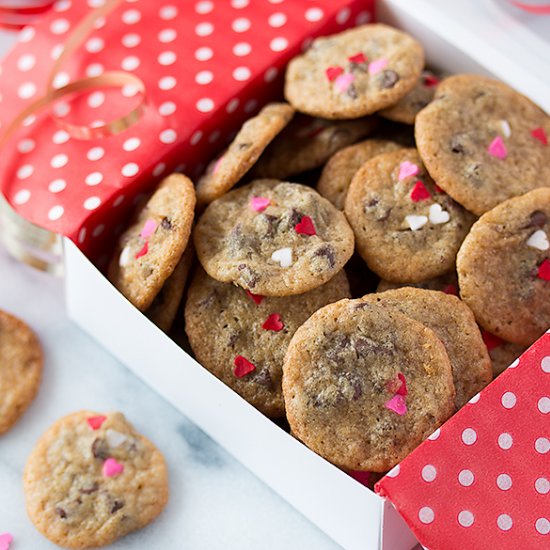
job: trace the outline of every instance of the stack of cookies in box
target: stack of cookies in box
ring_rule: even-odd
[[[502,83],[480,76],[462,74],[441,79],[424,69],[423,47],[411,36],[384,25],[367,25],[336,35],[315,40],[307,51],[288,64],[284,103],[269,104],[243,125],[230,145],[195,185],[182,174],[170,175],[140,210],[119,243],[108,272],[112,283],[166,332],[177,318],[173,332],[178,339],[182,317],[192,351],[199,362],[269,418],[287,418],[292,435],[346,472],[387,472],[485,386],[550,326],[550,255],[548,237],[550,210],[550,119],[540,108]]]

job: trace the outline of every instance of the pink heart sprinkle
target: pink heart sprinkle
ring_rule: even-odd
[[[334,82],[334,85],[338,93],[342,93],[346,92],[351,85],[355,79],[354,75],[350,73],[344,73],[337,77]]]
[[[271,200],[265,197],[257,196],[255,196],[250,199],[250,208],[255,211],[260,212],[264,210],[271,204]]]
[[[327,68],[325,72],[327,77],[329,81],[333,81],[340,75],[344,72],[344,69],[340,66],[332,66]]]
[[[402,181],[404,179],[408,177],[417,175],[419,171],[419,167],[413,163],[405,161],[400,164],[398,179],[398,181]]]
[[[542,127],[540,127],[533,130],[532,129],[531,135],[545,146],[549,145],[548,144],[548,139],[547,135],[545,131]]]
[[[405,399],[403,395],[396,394],[389,400],[384,404],[386,408],[393,411],[400,416],[406,415],[407,411],[407,407],[405,401]]]
[[[13,541],[13,536],[9,533],[4,533],[0,534],[0,550],[9,550],[10,545]]]
[[[369,70],[369,74],[373,75],[378,73],[380,72],[388,65],[389,61],[385,58],[381,58],[370,62],[368,70]]]
[[[490,155],[497,158],[501,159],[505,159],[507,155],[507,151],[504,143],[501,137],[497,135],[494,139],[489,146],[487,150]]]
[[[122,473],[124,469],[124,466],[113,458],[109,458],[104,461],[103,467],[103,475],[107,477],[114,477]]]
[[[96,416],[87,418],[87,422],[92,429],[93,430],[98,430],[102,425],[106,419],[106,416],[100,415]]]
[[[235,367],[233,371],[234,375],[238,378],[241,378],[247,375],[256,370],[256,366],[244,357],[240,355],[235,357],[234,362]]]
[[[154,232],[157,227],[157,223],[152,219],[147,219],[142,230],[140,234],[140,237],[144,239],[148,239]]]

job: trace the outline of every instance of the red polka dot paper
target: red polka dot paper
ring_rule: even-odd
[[[89,141],[76,140],[60,129],[46,111],[28,118],[3,151],[0,172],[1,189],[10,204],[24,218],[50,230],[69,236],[86,252],[94,256],[123,221],[135,198],[162,176],[175,169],[195,178],[243,121],[257,111],[262,104],[281,96],[282,75],[287,62],[316,36],[335,32],[371,20],[374,0],[187,0],[183,2],[171,0],[124,0],[108,16],[97,21],[94,30],[54,77],[55,88],[87,76],[97,76],[109,70],[131,71],[145,82],[148,98],[144,117],[135,125],[118,135]],[[104,0],[59,0],[48,14],[20,33],[18,44],[0,65],[0,124],[3,129],[29,104],[43,95],[51,68],[72,30],[91,9],[102,5]],[[56,115],[72,123],[96,125],[126,113],[137,103],[136,89],[130,85],[120,89],[100,89],[58,102],[54,107]]]
[[[463,550],[491,548],[497,550],[541,550],[550,548],[550,336],[548,332],[502,374],[377,484],[379,494],[389,499],[405,519],[421,543],[429,550]]]

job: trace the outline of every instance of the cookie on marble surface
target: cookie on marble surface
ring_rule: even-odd
[[[340,210],[344,209],[345,200],[349,186],[354,176],[364,163],[379,154],[400,149],[400,144],[387,140],[375,139],[368,139],[361,142],[342,149],[333,155],[328,161],[324,167],[316,188],[319,193],[326,198]]]
[[[378,292],[383,292],[389,290],[405,287],[412,287],[424,289],[441,291],[447,294],[458,296],[459,295],[458,282],[458,277],[455,269],[452,270],[438,277],[415,283],[395,283],[382,279],[380,281],[376,290]]]
[[[285,79],[285,97],[298,111],[326,118],[355,118],[368,115],[394,104],[413,89],[424,67],[424,53],[421,44],[409,35],[391,27],[381,24],[371,24],[354,28],[332,36],[317,38],[305,53],[293,59],[288,66]]]
[[[348,282],[343,270],[322,286],[303,294],[285,297],[264,297],[250,293],[229,283],[221,283],[211,278],[201,270],[197,270],[188,293],[185,311],[186,331],[195,356],[201,364],[267,416],[275,418],[285,415],[281,384],[283,362],[286,349],[294,332],[314,312],[328,304],[350,296]]]
[[[196,187],[197,201],[198,205],[206,205],[230,190],[250,169],[256,162],[264,150],[290,121],[294,113],[294,109],[286,103],[273,103],[267,105],[254,117],[245,122],[233,141],[223,155],[211,164],[207,172],[198,182]]]
[[[472,215],[438,188],[425,169],[415,149],[404,149],[379,155],[364,164],[352,180],[345,203],[345,213],[355,233],[357,250],[369,267],[381,277],[393,282],[418,282],[442,275],[454,267],[457,252],[474,219]]]
[[[482,329],[481,332],[483,340],[486,345],[492,363],[493,377],[497,377],[499,375],[526,351],[527,347],[507,342],[496,336]]]
[[[377,304],[368,303],[360,300],[340,300],[317,311],[296,331],[288,347],[283,368],[283,391],[287,417],[293,433],[310,448],[328,460],[345,469],[379,472],[387,471],[407,455],[454,412],[455,391],[450,362],[444,347],[433,331],[404,315]]]
[[[253,176],[259,178],[273,178],[282,180],[322,166],[332,155],[341,149],[354,143],[371,133],[378,126],[378,120],[374,117],[366,117],[355,120],[327,120],[319,118],[312,118],[305,115],[297,114],[289,124],[267,148],[251,171]]]
[[[150,441],[135,431],[122,414],[117,412],[104,415],[90,411],[80,411],[64,417],[53,424],[40,439],[30,455],[24,470],[24,489],[28,514],[39,531],[54,543],[67,548],[90,548],[110,544],[121,537],[150,523],[160,514],[168,500],[168,474],[163,456]]]
[[[507,200],[482,216],[473,226],[461,247],[457,259],[457,267],[461,297],[471,308],[478,322],[484,329],[505,340],[523,346],[529,346],[550,327],[550,187],[542,187],[524,195]]]
[[[37,394],[40,384],[43,366],[43,357],[42,350],[39,340],[27,324],[13,315],[0,310],[0,435],[12,427],[26,410]]]
[[[477,75],[456,75],[443,80],[437,89],[434,100],[417,116],[415,128],[416,141],[420,155],[430,174],[445,191],[466,208],[479,216],[505,200],[545,185],[550,181],[550,146],[547,139],[550,134],[550,117],[528,99],[501,82]]]
[[[133,305],[143,312],[148,308],[176,267],[188,242],[193,221],[196,198],[193,183],[183,174],[172,174],[163,180],[157,189],[136,216],[131,225],[121,236],[108,270],[109,279]]]
[[[433,331],[444,345],[451,363],[456,394],[455,400],[456,408],[460,408],[492,381],[491,361],[472,311],[459,298],[436,291],[408,287],[364,296],[363,301],[370,303],[376,303],[395,310],[423,324]]]
[[[210,276],[221,282],[232,282],[256,294],[271,296],[284,296],[303,293],[322,285],[338,273],[353,253],[353,233],[343,214],[311,188],[298,184],[268,180],[258,180],[231,192],[211,203],[198,221],[194,233],[195,246],[200,263]]]

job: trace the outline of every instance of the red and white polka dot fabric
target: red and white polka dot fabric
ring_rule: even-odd
[[[163,175],[176,168],[195,178],[238,126],[264,103],[280,96],[284,65],[316,36],[335,32],[371,20],[374,0],[123,0],[108,16],[97,21],[94,30],[54,78],[56,88],[87,76],[97,76],[112,70],[132,72],[146,83],[147,108],[140,122],[116,136],[86,141],[73,139],[45,112],[29,117],[1,154],[0,188],[10,204],[27,220],[72,238],[85,252],[93,255],[100,250],[137,195]],[[23,29],[17,45],[0,66],[0,132],[27,106],[44,94],[48,76],[72,30],[92,8],[100,7],[105,0],[61,0],[33,26]],[[128,112],[137,101],[135,85],[117,89],[100,89],[54,105],[56,115],[70,122],[94,126]]]
[[[548,332],[502,374],[377,484],[377,492],[390,500],[405,519],[423,546],[430,550],[541,550],[550,548],[550,335]]]

